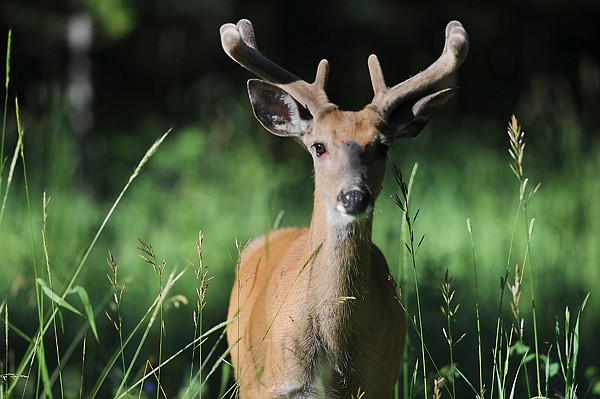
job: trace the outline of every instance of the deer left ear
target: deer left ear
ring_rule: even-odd
[[[306,109],[299,105],[293,97],[279,87],[261,80],[255,79],[248,80],[248,90],[250,99],[254,114],[258,120],[268,131],[277,136],[299,138],[303,136],[309,129],[312,118]]]
[[[392,112],[388,118],[389,135],[394,138],[409,138],[416,137],[423,129],[439,108],[451,97],[458,91],[458,88],[448,88],[421,98],[415,102],[409,102],[398,105]]]

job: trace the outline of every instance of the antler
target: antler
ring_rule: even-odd
[[[367,59],[373,88],[375,95],[370,105],[376,107],[386,116],[400,103],[428,89],[453,72],[462,64],[468,52],[468,36],[461,23],[457,21],[453,21],[447,24],[445,45],[441,56],[425,70],[391,88],[387,87],[379,61],[376,55],[372,55]]]
[[[220,30],[222,46],[226,53],[235,61],[248,70],[265,80],[278,86],[288,93],[297,101],[307,108],[314,117],[320,109],[330,104],[325,89],[329,68],[328,60],[323,59],[318,66],[315,81],[310,84],[271,61],[259,52],[256,43],[253,25],[249,20],[243,19],[235,25],[230,23],[222,26]]]

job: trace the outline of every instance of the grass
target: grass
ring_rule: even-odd
[[[79,144],[69,133],[61,94],[50,95],[49,115],[24,117],[8,94],[10,79],[10,49],[8,45],[0,171],[0,249],[2,268],[0,307],[3,348],[0,358],[0,397],[221,397],[232,387],[223,332],[229,322],[224,319],[237,256],[236,238],[243,242],[281,222],[280,210],[285,208],[285,225],[305,225],[309,219],[312,190],[309,164],[297,147],[277,144],[253,122],[245,99],[231,100],[215,120],[162,135],[154,145],[148,137],[127,145],[140,161],[131,158],[121,161],[131,173],[108,172],[117,182],[105,197],[86,187],[85,178],[77,172],[79,160],[73,153]],[[600,280],[600,211],[595,202],[600,195],[600,143],[592,140],[586,148],[573,144],[587,135],[577,114],[566,114],[562,106],[560,119],[541,119],[536,110],[523,107],[523,119],[528,127],[528,153],[524,155],[524,138],[516,120],[510,122],[508,142],[502,125],[436,120],[418,141],[399,143],[391,161],[407,170],[419,160],[406,184],[398,173],[388,173],[375,217],[374,238],[395,270],[409,318],[409,338],[402,379],[395,397],[459,398],[600,397],[600,368],[594,335],[600,322],[600,300],[593,291]],[[552,133],[565,148],[560,166],[548,161],[544,144]],[[461,137],[446,140],[444,132],[463,130]],[[39,139],[38,131],[51,132],[45,142]],[[543,180],[541,189],[529,182]],[[508,144],[513,156],[504,155]]]
[[[508,128],[510,141],[511,169],[517,180],[518,201],[508,247],[508,258],[504,275],[501,279],[498,308],[492,355],[492,366],[488,384],[484,383],[483,374],[490,371],[482,360],[482,352],[491,349],[483,347],[481,337],[480,300],[477,275],[477,260],[471,220],[467,218],[467,230],[470,238],[475,282],[475,314],[477,344],[466,353],[477,353],[478,369],[458,367],[454,360],[455,346],[466,336],[465,332],[455,341],[452,330],[460,305],[453,305],[456,291],[451,288],[452,279],[447,272],[441,286],[442,300],[441,312],[446,319],[446,326],[441,329],[449,350],[449,366],[439,367],[433,355],[436,351],[429,348],[425,341],[433,339],[424,332],[418,280],[416,276],[417,264],[415,253],[425,239],[420,239],[416,248],[414,226],[418,211],[412,216],[408,208],[409,188],[395,168],[395,175],[402,197],[395,195],[395,202],[404,214],[408,233],[405,240],[406,251],[410,258],[408,262],[415,271],[413,292],[417,300],[415,310],[407,309],[407,315],[420,344],[420,357],[416,356],[413,378],[403,397],[414,397],[414,391],[421,390],[423,397],[428,397],[428,385],[433,385],[433,398],[442,397],[443,389],[451,399],[464,396],[510,398],[520,397],[537,398],[564,397],[578,397],[575,393],[578,386],[573,375],[579,352],[580,339],[579,326],[581,315],[589,298],[589,294],[582,299],[574,329],[570,327],[568,306],[565,315],[565,342],[562,349],[558,343],[553,351],[552,345],[547,346],[547,354],[540,354],[540,340],[536,313],[533,264],[531,255],[535,219],[529,217],[527,210],[541,185],[528,189],[528,179],[523,176],[524,134],[513,115]],[[516,263],[512,274],[512,259],[519,256],[515,254],[518,223],[524,222],[524,240],[521,267]],[[520,298],[523,291],[524,269],[528,270],[529,293],[532,305],[525,311],[530,315],[523,315]],[[506,290],[511,294],[510,306],[513,317],[506,319],[504,311]],[[598,382],[592,382],[586,394],[590,395],[597,394]],[[419,360],[422,364],[422,384],[418,384],[416,375]],[[472,383],[468,375],[478,370],[479,385]],[[524,327],[526,317],[533,330],[526,336]],[[460,377],[463,390],[457,395],[456,377]],[[428,372],[424,365],[428,360],[434,370]],[[561,334],[557,320],[556,339]],[[533,340],[533,349],[529,347],[528,339]],[[403,288],[403,299],[408,296]],[[546,374],[542,385],[542,372]],[[415,178],[412,174],[410,187]],[[543,371],[540,362],[545,362]],[[559,366],[562,374],[556,373]]]

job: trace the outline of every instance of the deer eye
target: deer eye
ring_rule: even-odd
[[[325,153],[326,151],[325,145],[319,142],[317,142],[312,145],[312,146],[315,150],[317,157],[319,157]]]

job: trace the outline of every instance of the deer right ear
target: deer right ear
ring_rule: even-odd
[[[402,104],[392,111],[389,117],[390,132],[388,134],[394,138],[409,138],[416,137],[428,123],[439,108],[451,97],[455,94],[458,88],[448,88],[426,96],[420,99],[413,104],[409,103]]]
[[[247,84],[250,99],[254,114],[257,119],[268,131],[277,136],[299,138],[306,134],[309,129],[312,118],[306,109],[301,106],[286,92],[280,88],[274,85],[258,79],[250,79]]]

